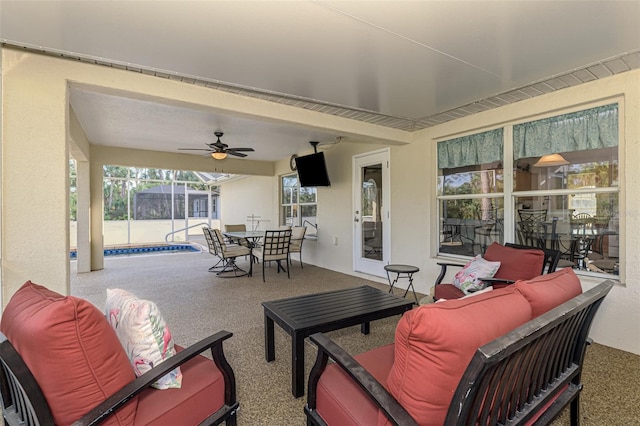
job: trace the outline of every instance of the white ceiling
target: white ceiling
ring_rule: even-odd
[[[422,128],[465,115],[640,67],[640,1],[218,1],[22,1],[0,0],[0,40],[8,44],[154,75],[181,79],[187,84],[199,84],[312,109],[405,130]],[[222,141],[233,147],[244,146],[257,149],[248,159],[273,161],[309,149],[308,141],[334,142],[339,133],[323,132],[159,104],[74,87],[70,100],[91,143],[175,152],[179,148],[194,148],[215,140],[213,130],[225,131]]]

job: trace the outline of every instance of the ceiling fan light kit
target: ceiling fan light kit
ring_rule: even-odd
[[[209,147],[207,149],[195,148],[178,148],[178,150],[203,151],[208,151],[212,158],[219,160],[224,160],[228,155],[232,155],[238,157],[247,157],[247,155],[242,152],[252,152],[256,151],[252,148],[229,148],[227,144],[222,143],[220,139],[223,135],[223,132],[217,131],[213,133],[217,137],[217,141],[212,143],[205,143],[205,145]]]

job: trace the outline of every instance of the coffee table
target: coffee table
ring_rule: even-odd
[[[371,321],[403,313],[413,308],[414,302],[392,295],[369,286],[312,294],[278,300],[263,302],[265,323],[265,355],[267,363],[275,360],[274,325],[275,322],[292,337],[292,393],[296,398],[304,395],[304,339],[310,335],[319,332],[326,332],[361,324],[361,333],[369,334]]]

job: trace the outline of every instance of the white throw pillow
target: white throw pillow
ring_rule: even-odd
[[[114,329],[134,369],[136,375],[140,376],[176,353],[170,331],[156,304],[150,301],[138,298],[134,295],[122,289],[107,289],[105,312],[109,322]],[[180,388],[182,377],[179,367],[156,381],[152,386],[158,389]]]
[[[463,291],[463,293],[468,294],[481,290],[487,285],[479,279],[481,278],[492,278],[498,270],[502,262],[494,262],[488,261],[482,258],[481,255],[477,255],[454,276],[453,285]]]

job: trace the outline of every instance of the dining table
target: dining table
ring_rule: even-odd
[[[247,230],[245,231],[234,231],[224,232],[223,234],[232,241],[239,241],[245,239],[250,243],[252,248],[256,246],[259,240],[264,237],[265,233],[264,231],[254,230]]]

